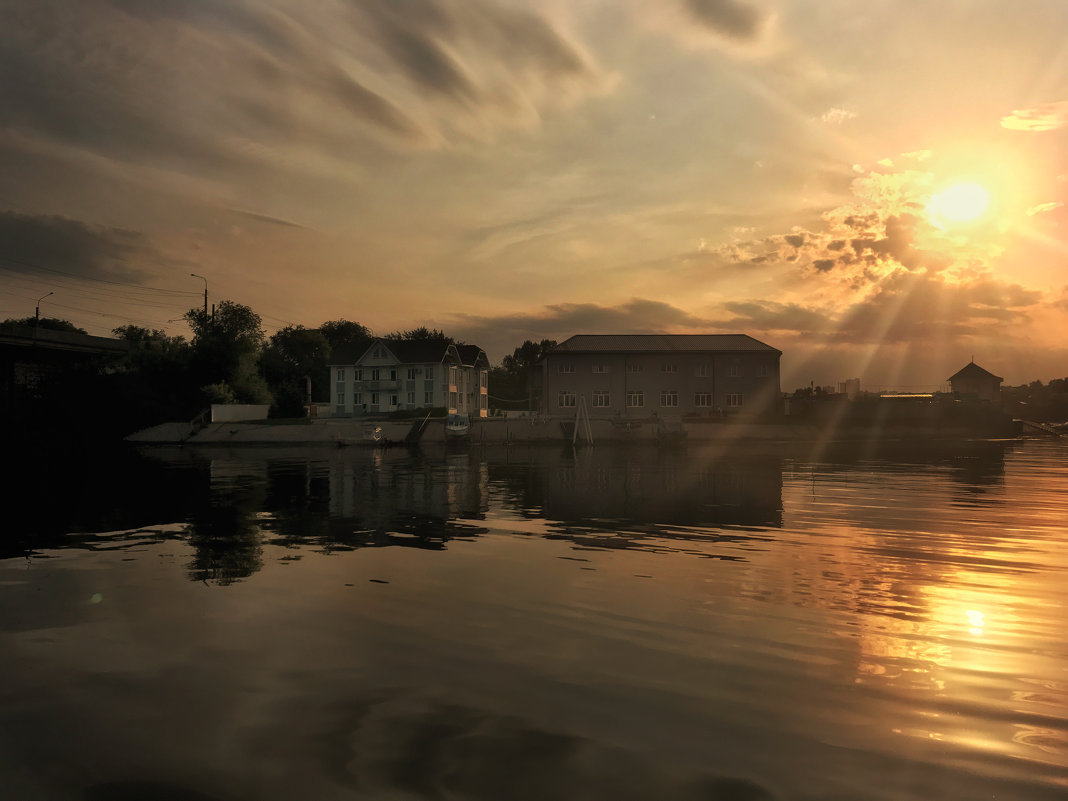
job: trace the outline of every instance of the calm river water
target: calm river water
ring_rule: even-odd
[[[642,447],[475,447],[465,452],[344,449],[157,450],[77,464],[62,454],[9,484],[8,523],[0,541],[0,796],[11,799],[250,801],[254,799],[612,799],[714,800],[1068,799],[1068,444],[1035,441],[914,448],[691,447],[671,452]]]

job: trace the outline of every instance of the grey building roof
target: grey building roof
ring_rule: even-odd
[[[694,335],[672,334],[599,334],[595,335],[575,335],[556,346],[548,355],[564,353],[621,353],[644,352],[763,352],[781,354],[778,350],[745,334],[714,334]]]

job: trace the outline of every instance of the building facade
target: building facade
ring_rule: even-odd
[[[779,370],[781,351],[744,334],[718,334],[714,335],[576,335],[564,341],[542,358],[542,412],[552,416],[574,416],[583,403],[591,417],[629,418],[738,415],[757,416],[778,413],[781,405]]]
[[[389,413],[404,410],[443,408],[450,414],[467,414],[473,417],[485,417],[488,412],[488,359],[480,347],[469,345],[450,345],[438,342],[400,341],[377,339],[362,355],[350,360],[343,354],[331,361],[330,372],[333,385],[332,414],[340,417]]]
[[[962,398],[967,398],[994,403],[999,403],[1001,398],[1001,384],[1004,379],[993,374],[971,361],[969,364],[947,379],[951,387],[951,391]]]

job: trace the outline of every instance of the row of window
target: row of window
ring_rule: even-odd
[[[370,405],[379,405],[382,395],[378,391],[369,393]],[[339,406],[344,406],[346,401],[346,394],[339,390],[336,394],[336,404]],[[424,405],[432,405],[434,392],[423,392],[423,401]],[[364,393],[358,392],[354,394],[354,405],[359,406],[363,404],[364,400]],[[398,406],[399,394],[389,394],[389,406]],[[416,403],[416,392],[407,392],[407,404],[412,405]]]
[[[399,371],[397,367],[384,368],[375,367],[366,369],[370,381],[383,380],[388,371],[389,380],[397,380]],[[434,365],[427,365],[423,367],[410,367],[405,369],[407,380],[416,380],[419,375],[425,373],[429,377],[425,381],[433,381]],[[364,381],[365,368],[354,368],[354,381]],[[450,365],[449,370],[450,383],[456,384],[457,367]],[[345,380],[345,368],[338,368],[336,378],[339,382]],[[486,385],[486,371],[480,371],[480,382],[482,386]]]
[[[611,406],[611,397],[609,391],[592,391],[591,396],[591,405],[595,408],[606,408]],[[631,408],[643,408],[645,404],[645,393],[641,391],[627,391],[626,396],[626,407]],[[679,407],[679,395],[677,391],[668,390],[660,392],[660,407]],[[575,407],[577,395],[572,391],[560,391],[557,404],[561,407]],[[712,393],[694,393],[694,406],[709,408],[713,406],[713,398]],[[728,393],[726,397],[726,406],[736,408],[743,406],[743,395],[738,393]]]
[[[713,371],[712,364],[702,364],[695,367],[694,375],[698,377],[713,377]],[[744,376],[742,364],[732,364],[727,366],[727,376],[735,378]],[[764,363],[756,366],[754,375],[758,377],[766,377],[770,375],[770,367]],[[574,374],[576,370],[574,363],[561,363],[558,368],[558,372],[564,374]],[[593,364],[590,372],[597,374],[605,374],[611,371],[608,364]],[[667,374],[674,374],[678,372],[678,365],[664,362],[661,366],[661,372]],[[640,363],[628,363],[626,372],[635,373],[640,373],[644,371],[644,366]]]

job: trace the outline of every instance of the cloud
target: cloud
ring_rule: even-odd
[[[735,0],[683,0],[685,6],[693,18],[706,27],[719,34],[735,40],[753,40],[758,38],[766,21],[764,14],[757,7]]]
[[[136,263],[159,258],[159,254],[144,235],[136,231],[92,225],[65,217],[28,215],[9,210],[0,213],[0,261],[5,269],[28,274],[56,270],[83,278],[118,281],[137,281],[146,274]]]
[[[1002,127],[1009,129],[1032,132],[1041,132],[1053,130],[1068,126],[1068,100],[1043,104],[1032,108],[1015,110],[1009,115],[1002,118],[1001,123]]]
[[[306,229],[306,226],[296,222],[282,218],[238,208],[228,209],[235,213],[255,220],[273,225],[302,229]]]
[[[460,339],[480,345],[493,359],[510,352],[527,339],[536,340],[547,338],[561,340],[576,333],[707,333],[722,329],[722,322],[701,317],[662,301],[636,298],[616,306],[603,306],[592,303],[568,303],[547,305],[537,312],[483,317],[471,315],[456,315],[443,325]]]
[[[367,150],[441,147],[472,138],[482,140],[514,128],[537,125],[549,108],[566,106],[608,86],[589,55],[538,11],[513,7],[494,0],[426,0],[418,3],[377,0],[342,5],[308,4],[291,0],[270,4],[231,0],[87,0],[73,5],[56,0],[43,0],[30,4],[6,4],[0,12],[0,127],[28,141],[56,142],[118,161],[142,162],[185,172],[192,166],[222,171],[248,168],[313,166],[333,174],[349,169]]]
[[[841,125],[845,122],[856,117],[858,113],[844,108],[833,107],[823,112],[820,118],[822,122],[833,125]]]
[[[1049,213],[1061,208],[1065,205],[1063,202],[1056,201],[1039,204],[1028,208],[1026,212],[1028,216],[1034,216],[1040,214]]]

